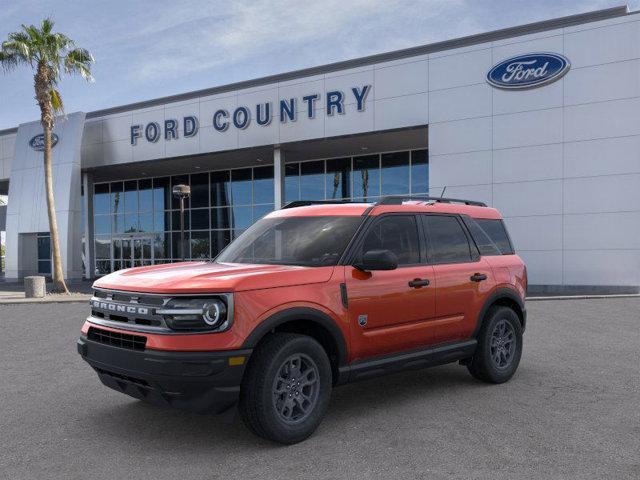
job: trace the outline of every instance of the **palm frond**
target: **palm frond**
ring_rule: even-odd
[[[87,81],[92,81],[93,79],[90,68],[95,59],[93,57],[88,50],[81,48],[75,48],[67,53],[64,62],[65,71],[69,74],[78,73]]]
[[[2,50],[0,50],[0,63],[5,71],[9,71],[13,69],[18,65],[19,61],[19,57],[14,53]]]
[[[50,34],[55,23],[52,18],[48,17],[44,19],[43,18],[41,25],[41,30],[43,34],[48,35]]]
[[[53,88],[51,88],[50,92],[51,102],[53,109],[55,113],[61,113],[64,111],[64,107],[62,99],[60,94],[57,89]]]

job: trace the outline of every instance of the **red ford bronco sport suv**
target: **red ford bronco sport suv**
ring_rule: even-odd
[[[386,197],[377,203],[295,202],[262,218],[219,254],[216,260],[141,267],[116,272],[95,281],[90,314],[77,341],[78,351],[108,387],[145,401],[206,413],[222,413],[238,405],[242,419],[255,434],[286,445],[301,441],[313,433],[327,410],[333,386],[405,369],[426,367],[458,361],[476,378],[491,383],[505,382],[513,376],[520,361],[526,317],[524,302],[527,281],[525,264],[514,252],[499,212],[478,202],[440,198]]]

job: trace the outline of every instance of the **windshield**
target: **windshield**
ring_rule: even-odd
[[[311,216],[309,217],[294,217],[264,218],[258,221],[226,248],[214,261],[222,263],[274,264],[308,266],[335,266],[364,217],[359,216]]]

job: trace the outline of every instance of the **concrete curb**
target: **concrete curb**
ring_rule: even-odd
[[[74,295],[64,296],[60,295],[60,298],[50,298],[46,297],[42,298],[14,298],[0,299],[0,305],[32,304],[44,304],[67,303],[80,303],[88,302],[92,295]]]
[[[601,299],[624,298],[640,298],[640,294],[611,294],[609,295],[602,294],[598,295],[575,295],[555,296],[533,297],[526,297],[526,301],[540,301],[563,300],[573,300],[596,299]]]

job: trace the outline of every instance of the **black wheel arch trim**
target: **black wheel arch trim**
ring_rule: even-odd
[[[509,288],[503,288],[499,288],[493,292],[485,302],[478,316],[477,323],[472,335],[475,338],[479,332],[488,310],[496,303],[503,299],[507,299],[514,302],[518,305],[520,312],[516,312],[521,321],[522,331],[524,332],[526,325],[526,310],[524,300],[519,296],[517,292]]]
[[[300,320],[313,322],[327,330],[335,342],[338,353],[338,366],[342,366],[346,364],[347,360],[347,345],[343,333],[334,320],[330,316],[323,312],[313,308],[307,307],[293,307],[277,312],[263,321],[252,331],[243,344],[242,348],[255,348],[260,341],[272,330],[286,323]]]

